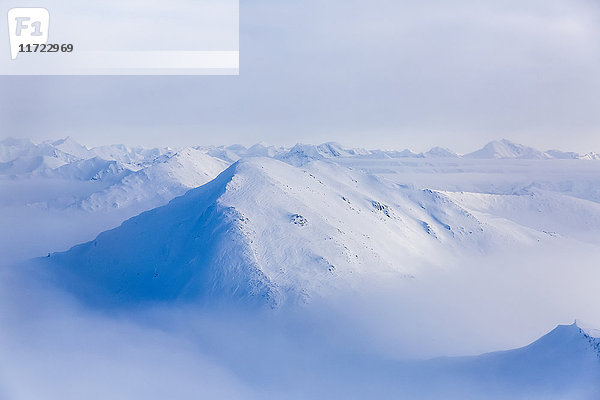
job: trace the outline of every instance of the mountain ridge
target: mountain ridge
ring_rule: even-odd
[[[368,150],[360,148],[347,148],[335,142],[328,142],[317,145],[299,143],[290,147],[271,146],[259,143],[249,148],[240,145],[222,146],[198,146],[192,147],[215,158],[231,163],[243,157],[255,157],[259,156],[287,160],[292,163],[301,163],[307,160],[347,157],[400,158],[456,158],[479,159],[563,159],[600,160],[600,155],[593,152],[583,154],[553,150],[541,151],[528,146],[518,144],[506,139],[491,141],[480,149],[464,155],[460,155],[448,149],[436,146],[425,152],[417,153],[407,149],[402,151],[394,150]],[[35,144],[31,140],[8,138],[0,141],[0,172],[6,175],[14,175],[31,173],[54,169],[68,163],[90,159],[94,157],[108,161],[117,161],[133,171],[150,165],[163,155],[172,155],[184,149],[175,150],[169,147],[148,149],[140,147],[131,148],[123,145],[112,145],[89,148],[69,137],[62,139]],[[28,167],[24,160],[45,157],[50,158],[46,164]],[[26,166],[16,167],[10,163],[20,159],[20,164]]]
[[[120,227],[101,234],[93,241],[77,246],[65,253],[53,254],[47,260],[54,265],[64,265],[68,275],[104,285],[114,295],[132,299],[171,300],[180,297],[221,297],[262,298],[272,307],[289,300],[303,302],[362,274],[379,274],[392,273],[408,277],[418,274],[419,266],[446,262],[457,253],[491,251],[499,246],[552,240],[546,234],[507,220],[479,219],[444,193],[426,189],[404,188],[363,173],[338,166],[325,160],[297,167],[269,158],[249,158],[237,162],[206,184],[170,201],[167,205],[143,213],[124,222]]]

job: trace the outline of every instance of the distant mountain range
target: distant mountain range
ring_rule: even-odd
[[[290,148],[257,144],[249,148],[240,145],[222,146],[196,146],[186,148],[196,150],[229,163],[233,162],[241,158],[259,156],[300,162],[304,159],[314,159],[344,157],[401,158],[451,158],[460,157],[478,159],[573,159],[599,160],[600,155],[592,152],[585,154],[555,150],[542,151],[504,139],[499,141],[492,141],[479,150],[464,155],[460,155],[448,149],[437,147],[423,153],[416,153],[406,149],[401,151],[391,150],[369,150],[357,148],[345,148],[339,144],[333,142],[316,145],[298,144]],[[187,149],[159,148],[148,149],[140,147],[131,148],[123,145],[113,145],[97,147],[89,149],[70,138],[36,144],[29,140],[8,138],[0,141],[0,175],[14,175],[37,173],[55,169],[63,165],[83,160],[98,160],[113,161],[127,169],[135,171],[160,161],[161,158],[172,156]]]

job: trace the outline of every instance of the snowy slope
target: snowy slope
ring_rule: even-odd
[[[107,160],[97,157],[78,160],[44,172],[45,176],[52,178],[85,181],[93,180],[102,181],[116,181],[133,172],[133,171],[127,164],[123,164],[117,161],[111,160]]]
[[[112,160],[138,167],[139,168],[152,163],[159,157],[167,155],[171,155],[175,152],[169,148],[154,148],[148,149],[140,147],[131,148],[120,143],[119,145],[110,145],[91,148],[90,153],[98,157],[108,160]]]
[[[16,139],[10,138],[0,141],[0,175],[24,175],[49,172],[63,165],[76,163],[87,160],[93,159],[109,161],[114,161],[132,170],[137,170],[153,163],[161,156],[171,155],[175,152],[169,148],[157,149],[147,149],[139,147],[132,148],[122,145],[115,145],[103,146],[90,149],[78,143],[73,139],[68,137],[54,141],[47,141],[37,144],[25,139]],[[77,169],[77,165],[73,165],[73,169]]]
[[[23,163],[33,155],[48,152],[67,157],[51,159],[64,163],[58,167],[24,175],[8,184],[0,180],[0,186],[8,188],[0,202],[11,206],[0,210],[5,215],[36,215],[36,220],[44,220],[44,212],[52,217],[50,224],[32,223],[24,227],[22,235],[3,236],[7,249],[33,234],[48,237],[60,230],[60,246],[51,240],[37,255],[68,248],[64,243],[80,243],[140,212],[160,206],[189,190],[209,182],[236,159],[240,160],[231,173],[231,180],[211,202],[189,206],[196,211],[213,207],[225,230],[240,231],[239,237],[224,236],[219,246],[234,242],[241,267],[260,272],[271,302],[290,297],[305,299],[332,286],[351,284],[349,277],[366,273],[417,276],[423,266],[448,266],[454,259],[473,253],[486,253],[513,246],[530,246],[549,241],[576,240],[594,244],[600,237],[599,227],[600,177],[597,163],[580,159],[462,158],[447,150],[438,148],[422,154],[377,150],[347,149],[336,143],[317,145],[297,145],[287,149],[259,144],[248,149],[242,146],[196,147],[180,149],[147,149],[112,146],[90,149],[66,139],[37,145],[27,141],[5,140],[0,148],[8,158],[21,154],[10,163]],[[21,209],[16,209],[10,192],[35,192]],[[141,218],[147,231],[172,229]],[[206,254],[192,253],[185,262],[193,259],[207,266]],[[181,235],[198,235],[194,229],[181,226]],[[173,243],[167,238],[154,246],[169,248]],[[71,219],[73,214],[85,229],[85,236]],[[511,158],[530,154],[531,150],[518,150]],[[128,234],[128,241],[135,241],[141,232]],[[63,152],[70,151],[89,158],[81,159]],[[191,296],[204,291],[189,289]],[[178,225],[177,218],[164,219]],[[87,223],[104,219],[105,224]],[[39,189],[60,186],[60,190]],[[103,251],[113,253],[114,249],[107,247]],[[61,215],[50,215],[56,208]],[[184,288],[184,281],[174,284]],[[160,297],[176,296],[174,292]]]
[[[67,147],[71,147],[76,152],[81,149],[76,148],[77,144],[73,141],[48,142],[44,142],[37,145],[30,141],[25,139],[17,139],[9,138],[4,140],[0,141],[0,176],[16,177],[31,174],[41,173],[52,170],[61,166],[82,159],[77,155],[73,154],[66,151]]]
[[[132,148],[122,145],[103,146],[90,149],[69,138],[59,140],[43,142],[37,145],[28,140],[6,139],[0,143],[0,154],[7,162],[0,162],[0,177],[21,181],[30,180],[33,186],[38,185],[38,180],[57,181],[74,181],[73,186],[79,182],[96,181],[95,191],[83,196],[79,193],[73,195],[70,206],[89,210],[97,210],[108,211],[113,208],[134,207],[139,211],[161,205],[189,189],[200,185],[212,179],[232,162],[208,155],[209,149],[216,153],[215,148],[205,149],[187,148],[176,150],[168,148],[158,149]],[[65,199],[59,202],[47,200],[45,204],[68,204],[66,192]]]
[[[228,250],[228,246],[242,242],[235,229],[233,216],[218,211],[216,202],[231,179],[234,170],[230,168],[200,190],[191,191],[184,196],[174,200],[166,206],[149,211],[123,223],[121,227],[104,233],[92,242],[78,246],[66,253],[53,255],[47,260],[52,264],[63,269],[62,281],[73,285],[74,290],[83,291],[92,296],[104,289],[130,298],[155,300],[175,298],[189,294],[196,295],[201,292],[209,296],[214,290],[233,292],[243,296],[252,294],[268,295],[267,281],[261,277],[259,271],[247,264],[243,248],[236,246],[232,255]],[[71,274],[76,278],[71,281],[63,279]],[[226,280],[218,279],[219,275],[228,276]],[[216,263],[221,258],[224,263]],[[228,265],[221,270],[222,264]]]
[[[383,177],[400,185],[448,191],[506,195],[529,195],[532,191],[539,190],[558,193],[600,203],[600,165],[594,161],[574,159],[554,159],[534,160],[514,159],[422,158],[400,159],[372,159],[364,157],[354,158],[339,158],[334,161],[341,165],[362,170],[368,173]]]
[[[600,159],[597,154],[593,152],[582,155],[574,152],[568,152],[557,150],[553,150],[541,151],[531,147],[516,143],[506,139],[498,141],[493,141],[487,144],[483,148],[463,156],[466,158],[477,159],[528,159],[532,160],[555,159],[571,159],[594,160]]]
[[[600,339],[594,338],[576,325],[560,325],[541,338],[527,346],[521,348],[469,357],[451,357],[420,361],[386,362],[361,361],[364,368],[360,373],[358,367],[353,371],[345,371],[340,377],[334,374],[332,378],[351,385],[346,396],[353,398],[364,398],[369,396],[369,392],[378,387],[385,388],[385,392],[377,396],[385,398],[447,399],[542,400],[594,400],[600,397]],[[295,398],[319,396],[308,389]],[[350,383],[357,379],[361,384]]]
[[[461,157],[446,149],[434,148],[428,152],[348,149],[334,143],[284,148],[264,145],[145,149],[116,145],[88,150],[69,139],[37,145],[27,141],[2,141],[0,152],[7,175],[0,179],[0,215],[5,223],[0,242],[4,262],[10,250],[36,242],[38,255],[90,240],[98,232],[126,222],[86,243],[35,261],[57,284],[89,302],[125,304],[162,301],[161,307],[181,308],[182,300],[197,301],[207,308],[224,299],[276,308],[268,317],[275,319],[295,313],[329,321],[321,327],[327,334],[319,337],[317,323],[296,331],[309,339],[291,345],[303,354],[288,350],[266,333],[285,337],[288,332],[267,324],[254,338],[237,343],[231,332],[241,328],[237,319],[223,331],[206,324],[224,338],[205,346],[223,349],[209,354],[228,363],[233,371],[264,391],[256,398],[568,399],[594,400],[600,397],[600,339],[575,325],[563,326],[524,348],[476,356],[415,361],[397,361],[394,342],[412,343],[411,328],[426,342],[462,340],[468,342],[497,327],[469,331],[468,321],[509,321],[499,334],[514,335],[515,325],[530,329],[542,320],[566,320],[563,316],[583,310],[593,317],[596,305],[594,263],[600,241],[600,165],[590,157],[557,151],[542,152],[502,141],[474,157]],[[343,347],[343,354],[311,352],[311,339],[328,348]],[[355,303],[365,304],[367,317],[346,324],[343,313],[362,314]],[[370,345],[354,347],[353,336],[364,328]],[[245,307],[248,319],[261,321],[255,308]],[[84,237],[69,233],[69,226],[88,229]],[[521,317],[536,314],[544,314],[535,324]],[[30,227],[19,235],[15,231],[29,219]],[[81,320],[61,322],[67,331]],[[510,344],[457,354],[475,354]],[[435,324],[422,324],[426,318],[440,318]],[[329,304],[341,300],[342,312]],[[47,214],[56,217],[44,223]],[[52,236],[64,241],[57,245]]]
[[[424,153],[422,155],[426,158],[454,158],[458,157],[458,155],[452,151],[448,149],[440,147],[435,147]]]
[[[0,230],[0,251],[3,255],[2,263],[9,263],[70,248],[75,244],[92,239],[100,232],[116,227],[125,220],[146,210],[165,204],[175,197],[214,178],[228,166],[229,162],[194,149],[148,149],[118,145],[89,149],[70,138],[36,144],[28,140],[7,139],[0,142],[0,219],[12,228]]]
[[[388,399],[451,400],[478,399],[501,400],[594,400],[600,398],[600,340],[591,336],[574,324],[561,325],[531,344],[521,348],[469,357],[450,357],[421,361],[396,361],[366,358],[358,359],[349,358],[320,360],[311,381],[319,382],[317,374],[325,374],[326,378],[318,385],[293,385],[292,381],[284,381],[287,386],[295,388],[287,393],[286,398],[298,399],[309,398],[346,398],[353,399],[376,398]],[[277,374],[277,379],[286,379],[285,374]]]
[[[479,216],[486,215],[492,215],[502,217],[524,226],[556,236],[570,237],[597,244],[600,240],[600,204],[589,200],[577,199],[562,194],[538,190],[534,190],[520,195],[502,195],[461,192],[442,192],[466,209]]]
[[[152,208],[164,204],[173,198],[182,194],[191,188],[199,186],[213,179],[230,164],[226,162],[210,156],[199,150],[191,148],[186,148],[169,156],[163,156],[150,165],[138,171],[125,174],[123,178],[102,191],[96,192],[76,204],[86,210],[105,210],[113,208],[124,208],[141,204],[144,208]]]
[[[600,160],[600,154],[593,152],[588,153],[583,155],[581,155],[577,158],[588,160]]]
[[[54,141],[48,141],[37,144],[25,139],[7,139],[0,141],[0,175],[18,176],[54,170],[60,166],[94,158],[109,161],[114,161],[131,170],[139,170],[171,157],[183,149],[130,147],[123,145],[108,145],[89,149],[68,137]],[[197,146],[192,148],[215,158],[221,159],[229,164],[245,157],[266,157],[279,159],[294,165],[298,165],[317,159],[329,159],[333,160],[348,159],[356,160],[365,159],[436,159],[461,158],[454,151],[440,147],[434,147],[425,153],[417,153],[407,149],[402,151],[390,150],[346,148],[334,141],[318,145],[298,144],[289,148],[273,146],[260,143],[248,148],[240,145],[224,146]],[[556,150],[541,151],[503,139],[491,142],[479,150],[463,156],[467,159],[519,159],[542,160],[550,159],[591,160],[599,160],[600,156],[592,152],[584,155]]]
[[[95,240],[64,253],[52,255],[48,261],[80,279],[127,299],[172,299],[178,297],[230,297],[257,298],[274,306],[287,300],[303,301],[326,292],[331,287],[350,285],[354,276],[386,274],[409,277],[419,275],[419,268],[425,265],[444,265],[454,256],[495,250],[504,246],[529,245],[555,239],[550,235],[499,217],[479,218],[441,192],[400,187],[390,182],[327,162],[319,161],[296,167],[269,158],[249,158],[236,163],[213,181],[174,200],[165,206],[142,214],[126,222],[119,228],[102,234]]]
[[[85,146],[80,144],[70,137],[66,137],[52,142],[45,142],[53,147],[62,151],[65,153],[70,154],[80,159],[85,159],[92,158],[95,154],[91,151]]]
[[[484,159],[493,158],[508,158],[531,159],[543,159],[549,157],[542,152],[533,148],[514,143],[506,139],[503,139],[499,141],[493,141],[484,146],[483,148],[464,156],[468,158],[480,158]]]
[[[443,378],[435,383],[441,391],[445,385],[448,389],[461,387],[464,395],[476,388],[488,398],[504,398],[551,399],[567,398],[574,399],[594,399],[600,397],[600,339],[591,336],[575,324],[559,326],[549,333],[533,343],[523,348],[473,357],[430,361],[427,365],[439,368]]]

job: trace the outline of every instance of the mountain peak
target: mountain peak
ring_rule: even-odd
[[[398,186],[360,171],[340,166],[335,163],[315,161],[298,167],[272,158],[250,157],[236,162],[207,184],[191,190],[167,204],[126,221],[118,228],[99,235],[97,239],[46,259],[59,270],[72,277],[74,290],[85,290],[87,282],[92,282],[111,294],[135,300],[166,300],[182,297],[253,298],[275,306],[282,301],[304,301],[313,294],[321,294],[330,287],[349,284],[349,280],[364,273],[395,271],[401,276],[413,276],[419,272],[418,265],[444,260],[457,250],[478,249],[492,237],[496,243],[514,235],[489,224],[485,229],[481,221],[441,192],[411,188],[398,190]]]
[[[90,154],[90,150],[86,146],[82,145],[75,140],[69,136],[49,143],[51,146],[64,152],[80,159],[92,158],[93,154]]]
[[[437,146],[432,148],[428,151],[424,153],[423,152],[423,156],[427,158],[454,158],[458,157],[458,155],[452,151],[446,148],[445,148]]]
[[[578,328],[580,331],[592,338],[599,339],[600,339],[600,329],[587,323],[584,321],[579,320],[575,320],[575,321],[571,326]]]
[[[465,155],[466,158],[485,159],[545,159],[550,157],[544,153],[531,147],[515,143],[507,139],[502,139],[498,141],[491,141],[479,150]]]
[[[568,325],[558,325],[550,332],[528,346],[532,348],[543,348],[549,351],[555,351],[555,349],[568,348],[572,349],[577,348],[583,352],[591,351],[600,357],[600,340],[598,336],[599,331],[594,329],[582,327],[580,322],[576,321]]]

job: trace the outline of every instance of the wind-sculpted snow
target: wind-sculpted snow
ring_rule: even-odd
[[[175,199],[165,206],[142,214],[125,222],[121,227],[102,234],[95,240],[64,253],[52,255],[45,261],[73,278],[72,288],[97,286],[85,291],[105,290],[111,295],[126,300],[166,300],[178,298],[255,298],[272,306],[285,302],[308,302],[312,296],[323,296],[335,288],[348,287],[362,276],[392,274],[409,278],[419,276],[421,269],[431,266],[442,267],[458,257],[497,251],[508,246],[536,245],[556,239],[546,232],[505,219],[475,214],[453,199],[453,195],[427,189],[402,188],[391,182],[328,162],[316,161],[298,168],[269,158],[250,158],[236,163],[211,182]]]

